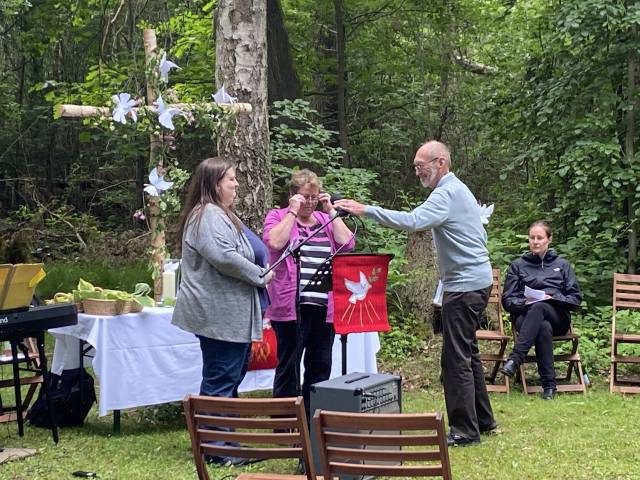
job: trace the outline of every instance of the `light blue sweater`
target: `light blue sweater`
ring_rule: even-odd
[[[400,212],[373,206],[366,206],[365,215],[388,227],[414,232],[432,228],[438,256],[439,272],[445,291],[454,292],[467,292],[489,287],[492,283],[492,272],[487,249],[487,235],[480,218],[477,201],[466,185],[450,172],[442,178],[424,203],[410,212]]]

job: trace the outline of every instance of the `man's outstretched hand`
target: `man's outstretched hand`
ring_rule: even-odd
[[[361,216],[363,215],[365,211],[366,205],[360,203],[356,201],[347,199],[342,199],[336,201],[333,205],[336,209],[340,209],[354,215]]]

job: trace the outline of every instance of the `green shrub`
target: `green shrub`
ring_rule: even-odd
[[[389,315],[389,321],[392,328],[389,332],[380,334],[381,349],[379,355],[384,360],[390,361],[393,363],[402,363],[424,348],[426,332],[425,331],[426,327],[414,317],[405,313],[400,315],[397,311],[391,311]]]
[[[148,261],[144,258],[129,264],[117,265],[107,261],[99,263],[69,262],[53,262],[46,265],[45,269],[47,276],[38,286],[36,294],[43,299],[50,299],[58,292],[71,292],[76,286],[80,277],[99,287],[133,292],[137,283],[142,282],[154,285],[148,267]]]

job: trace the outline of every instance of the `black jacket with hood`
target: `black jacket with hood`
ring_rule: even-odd
[[[524,254],[510,265],[505,279],[502,300],[503,308],[516,317],[526,310],[524,290],[526,285],[530,288],[541,290],[550,295],[557,306],[567,310],[574,310],[580,305],[582,298],[581,292],[575,274],[568,261],[561,257],[553,250],[548,250],[543,258],[530,252]]]

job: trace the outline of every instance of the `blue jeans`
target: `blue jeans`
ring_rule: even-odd
[[[238,388],[246,373],[250,357],[251,343],[237,343],[224,341],[198,336],[202,353],[203,363],[202,375],[203,377],[199,395],[226,397],[237,397]]]
[[[200,390],[200,395],[223,397],[238,397],[238,388],[246,373],[250,358],[251,343],[237,343],[211,339],[206,337],[198,336],[202,353],[203,363],[202,375],[203,377]],[[206,462],[221,464],[228,460],[224,457],[205,455]],[[215,441],[210,443],[223,446],[224,442]],[[209,427],[213,429],[218,429],[217,427]],[[228,428],[220,428],[226,430]]]

